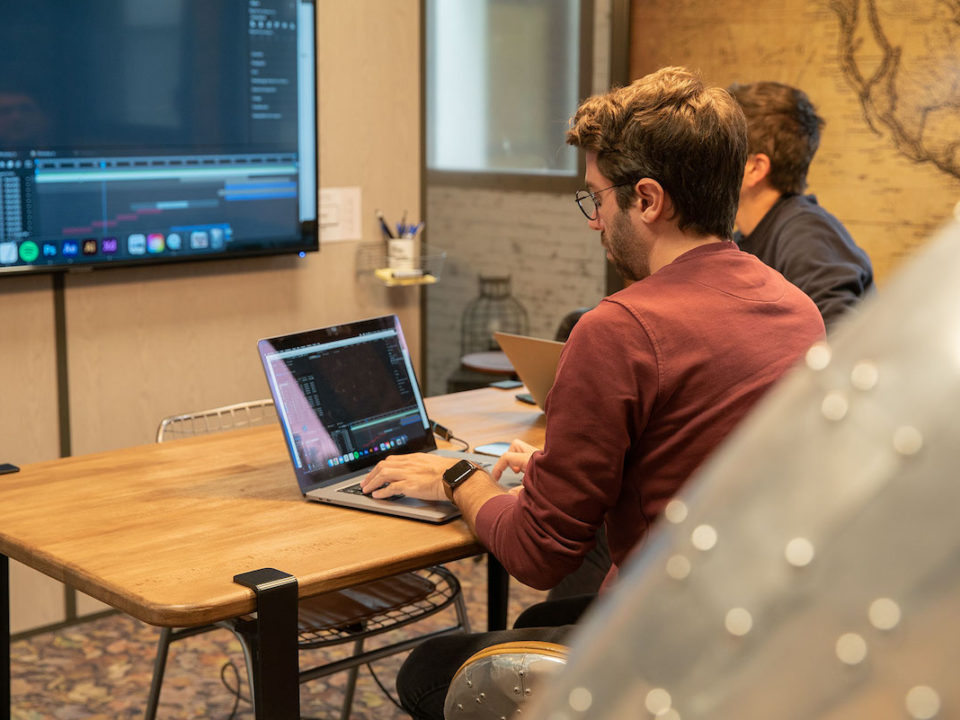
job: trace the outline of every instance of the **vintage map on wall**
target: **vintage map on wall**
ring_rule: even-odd
[[[827,122],[821,146],[811,168],[808,190],[845,223],[860,245],[870,253],[880,283],[939,226],[953,214],[960,198],[960,0],[787,0],[774,4],[749,0],[720,0],[714,4],[691,0],[633,0],[631,40],[631,76],[637,77],[664,65],[683,65],[699,69],[708,82],[724,86],[736,81],[776,80],[805,89]]]

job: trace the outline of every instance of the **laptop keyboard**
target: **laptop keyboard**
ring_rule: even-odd
[[[361,490],[361,483],[357,483],[349,486],[338,488],[337,492],[343,492],[358,495],[364,495],[370,497]],[[478,462],[474,464],[488,472],[490,471],[493,466],[492,462]],[[390,500],[395,500],[405,497],[401,494],[396,495],[385,498],[377,498],[375,499]]]

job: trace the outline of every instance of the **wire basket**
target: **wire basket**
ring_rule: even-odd
[[[395,257],[391,258],[388,254],[388,247],[383,243],[364,243],[357,246],[357,274],[371,273],[387,286],[419,285],[435,283],[441,276],[446,256],[446,251],[428,245],[414,246],[413,257],[405,257],[399,260]]]

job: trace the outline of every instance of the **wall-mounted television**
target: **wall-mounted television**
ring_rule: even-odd
[[[280,253],[301,253],[318,250],[317,211],[318,163],[315,6],[312,0],[0,0],[0,275]]]

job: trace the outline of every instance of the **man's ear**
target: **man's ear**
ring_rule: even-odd
[[[641,178],[634,186],[636,197],[635,206],[640,212],[642,218],[648,222],[655,220],[663,214],[669,202],[663,187],[655,180],[651,178]]]
[[[755,187],[769,177],[772,168],[769,156],[764,153],[756,153],[748,155],[745,168],[744,183],[747,187]]]

